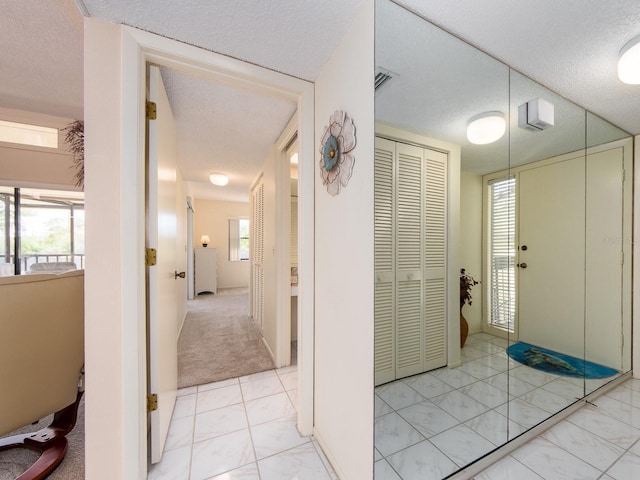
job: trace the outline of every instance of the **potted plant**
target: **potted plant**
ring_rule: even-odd
[[[84,190],[84,122],[80,120],[76,120],[63,129],[65,133],[65,141],[69,147],[69,151],[72,155],[72,165],[69,167],[75,170],[74,178],[76,186]]]
[[[468,274],[464,268],[461,268],[460,273],[460,336],[461,334],[460,343],[461,348],[464,347],[468,333],[468,323],[462,313],[462,307],[466,304],[471,305],[472,301],[471,290],[474,286],[479,284],[479,282],[469,274]]]

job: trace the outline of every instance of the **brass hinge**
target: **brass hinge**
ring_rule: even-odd
[[[152,412],[157,410],[158,408],[158,399],[157,394],[148,394],[147,397],[147,412]]]
[[[156,249],[152,248],[146,248],[145,251],[145,265],[146,267],[155,266],[157,263],[157,253]]]
[[[146,118],[150,120],[154,120],[157,119],[157,107],[155,102],[147,101],[146,102]]]

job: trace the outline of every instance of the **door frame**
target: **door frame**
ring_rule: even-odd
[[[138,193],[144,191],[145,69],[147,62],[218,81],[238,85],[256,92],[279,96],[296,102],[298,114],[297,128],[300,145],[300,212],[301,222],[300,255],[301,273],[299,294],[302,330],[300,350],[305,353],[298,358],[298,429],[303,436],[313,433],[313,395],[314,250],[314,87],[312,83],[254,65],[130,27],[121,26],[121,153],[123,160],[120,176],[123,180],[122,201],[130,205],[129,218],[123,219],[125,224],[142,225],[145,217],[144,202]],[[138,435],[134,437],[126,436],[123,440],[124,463],[139,471],[146,471],[147,440],[146,433],[146,341],[143,322],[122,322],[123,349],[122,358],[123,404],[133,406],[123,413],[123,421],[136,426]],[[134,318],[140,318],[140,312],[144,310],[144,281],[138,270],[137,275],[122,276],[121,290],[131,292],[126,308]],[[144,263],[144,236],[137,232],[136,241],[127,246],[126,256],[129,264],[142,267]]]

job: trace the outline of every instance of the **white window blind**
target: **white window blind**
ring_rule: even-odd
[[[492,326],[505,329],[513,332],[515,313],[515,194],[515,178],[495,180],[489,184],[490,209],[489,220],[489,256],[490,262],[489,285],[489,307],[490,317],[489,321]]]

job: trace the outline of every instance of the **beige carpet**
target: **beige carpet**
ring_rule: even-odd
[[[248,316],[248,294],[245,290],[230,289],[220,290],[218,294],[201,294],[189,303],[187,316],[178,343],[178,388],[209,383],[259,372],[276,368],[263,342],[259,331]]]
[[[67,435],[69,446],[65,458],[46,480],[81,480],[85,478],[84,471],[84,397],[79,406],[77,421],[75,428]],[[0,480],[13,480],[37,460],[38,455],[34,452],[23,449],[16,449],[0,452]],[[49,425],[54,415],[50,415],[36,424],[24,427],[4,436],[9,436],[36,431]]]

